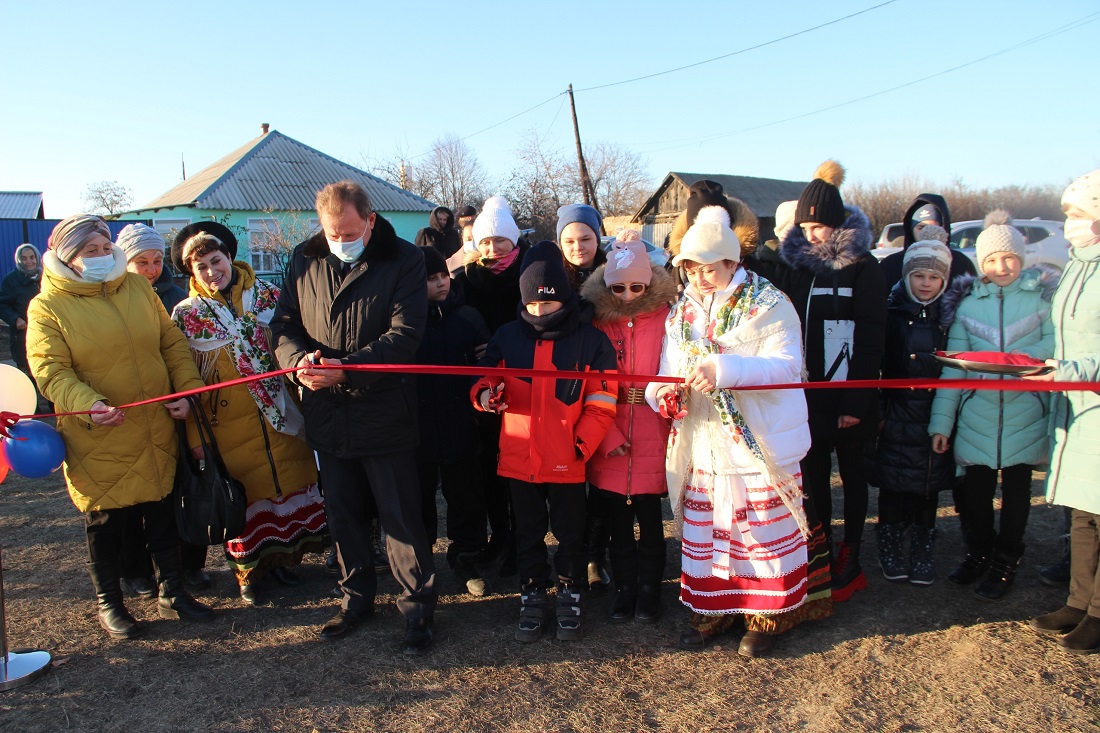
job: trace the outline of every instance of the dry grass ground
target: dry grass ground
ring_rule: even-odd
[[[437,645],[424,657],[407,659],[400,652],[401,619],[392,605],[396,582],[385,579],[378,617],[343,640],[325,644],[316,635],[336,606],[319,558],[309,558],[300,589],[273,589],[271,608],[244,608],[218,551],[211,552],[216,589],[200,597],[220,612],[212,625],[189,625],[157,619],[153,601],[127,601],[146,632],[141,640],[113,644],[98,627],[85,562],[82,523],[57,476],[32,482],[12,475],[0,487],[0,529],[6,585],[10,645],[51,650],[56,666],[35,684],[0,695],[0,730],[8,731],[616,731],[1088,731],[1100,726],[1096,687],[1100,657],[1071,657],[1025,627],[1028,615],[1061,606],[1065,593],[1039,584],[1034,565],[1057,555],[1061,513],[1034,502],[1027,558],[1016,588],[1002,603],[987,603],[943,580],[960,551],[957,522],[943,500],[939,579],[930,589],[886,583],[876,571],[872,525],[864,542],[870,585],[827,620],[805,625],[782,638],[772,659],[750,660],[737,656],[735,636],[698,655],[678,651],[674,642],[687,617],[676,597],[677,547],[670,547],[664,618],[657,626],[613,625],[605,620],[608,598],[588,599],[589,635],[580,645],[546,640],[526,646],[511,639],[518,601],[511,582],[493,578],[500,593],[480,600],[461,593],[443,558],[444,541],[436,546],[443,595],[437,617]]]

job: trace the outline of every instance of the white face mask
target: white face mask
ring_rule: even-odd
[[[1076,248],[1084,248],[1097,244],[1100,240],[1100,235],[1093,233],[1092,228],[1096,225],[1096,221],[1081,219],[1068,219],[1065,224],[1064,231],[1066,239]]]
[[[362,253],[365,247],[362,236],[355,240],[350,242],[337,242],[326,238],[330,251],[345,263],[351,263],[356,261]]]
[[[82,257],[81,260],[82,269],[81,276],[84,281],[97,283],[104,282],[114,267],[116,261],[112,253],[104,256],[94,257]]]

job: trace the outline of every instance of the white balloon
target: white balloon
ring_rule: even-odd
[[[20,415],[33,415],[37,406],[37,394],[34,383],[24,373],[14,366],[0,363],[0,411],[11,412]]]

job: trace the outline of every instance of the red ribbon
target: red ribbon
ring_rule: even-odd
[[[639,382],[683,383],[682,377],[612,372],[451,366],[403,364],[340,364],[336,365],[304,365],[230,380],[202,387],[118,406],[122,409],[177,400],[185,397],[288,374],[303,369],[341,369],[347,371],[411,374],[433,374],[478,377],[483,376],[533,378],[538,377],[577,380],[605,380]],[[1011,378],[990,378],[986,379],[884,379],[785,383],[737,387],[738,391],[805,389],[947,389],[1050,392],[1071,391],[1100,391],[1100,382],[1040,382]],[[21,419],[85,415],[94,414],[91,410],[36,415],[20,415],[10,412],[0,412],[0,437],[11,437],[8,430]]]

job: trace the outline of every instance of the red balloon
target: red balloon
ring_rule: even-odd
[[[2,483],[8,474],[10,468],[8,464],[2,442],[0,442],[0,483]]]

